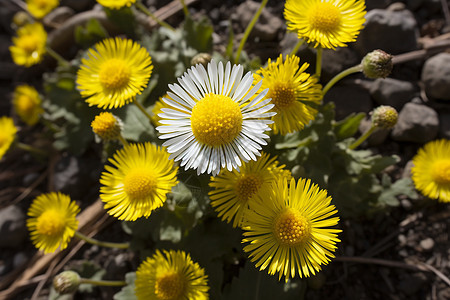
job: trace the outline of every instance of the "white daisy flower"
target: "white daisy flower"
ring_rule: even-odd
[[[229,61],[225,68],[221,62],[217,63],[212,59],[206,69],[200,64],[192,67],[178,80],[179,84],[169,85],[168,97],[163,98],[164,102],[172,108],[162,108],[163,113],[158,114],[162,125],[156,128],[161,134],[160,138],[167,140],[163,144],[171,154],[169,159],[181,160],[181,164],[186,170],[190,168],[197,169],[198,174],[206,172],[215,176],[219,173],[220,169],[225,167],[230,171],[234,168],[238,170],[243,161],[256,160],[256,156],[260,156],[261,145],[266,145],[269,137],[264,132],[270,130],[268,124],[274,123],[269,119],[277,113],[269,111],[275,106],[270,103],[271,99],[262,100],[267,93],[268,89],[254,97],[255,93],[261,88],[262,80],[252,87],[254,77],[250,71],[243,77],[243,68],[240,64],[232,66]]]

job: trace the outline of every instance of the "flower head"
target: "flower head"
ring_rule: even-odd
[[[361,63],[363,74],[368,78],[386,78],[391,72],[393,68],[393,62],[392,60],[393,56],[381,50],[377,49],[369,53],[362,59]]]
[[[411,170],[412,174],[412,179],[417,189],[426,196],[433,199],[437,199],[441,202],[450,202],[450,140],[442,139],[427,143],[424,147],[420,149],[413,159],[413,166]]]
[[[189,299],[204,300],[209,299],[208,294],[208,280],[203,268],[200,267],[198,263],[193,262],[190,256],[183,251],[176,251],[172,250],[161,253],[158,249],[155,254],[142,263],[138,268],[136,272],[135,289],[135,294],[138,300],[182,300]]]
[[[100,189],[100,197],[105,204],[105,209],[107,209],[109,214],[116,217],[120,220],[133,221],[141,217],[148,217],[154,209],[162,206],[166,200],[166,195],[177,182],[176,174],[177,168],[169,158],[168,153],[159,147],[147,142],[142,144],[131,144],[116,152],[112,158],[108,160],[113,166],[105,165],[106,171],[102,173],[100,181],[102,185]]]
[[[105,7],[112,9],[119,9],[126,6],[129,7],[134,3],[137,1],[135,0],[97,0],[98,3]]]
[[[290,178],[290,171],[283,169],[284,165],[279,166],[275,157],[271,158],[266,153],[262,153],[261,157],[256,161],[250,161],[242,165],[239,172],[235,170],[230,171],[226,170],[215,177],[211,177],[211,181],[208,186],[216,188],[208,193],[211,200],[211,204],[215,209],[223,220],[229,222],[233,221],[233,227],[241,226],[243,220],[246,212],[253,201],[258,201],[258,197],[270,193],[273,184],[278,178],[283,177]]]
[[[299,38],[318,47],[333,49],[337,47],[345,47],[347,43],[355,41],[357,36],[362,28],[365,21],[365,1],[361,0],[287,0],[285,5],[284,14],[287,21],[287,28],[292,31],[297,32]]]
[[[398,118],[398,113],[394,107],[388,106],[383,105],[378,107],[373,110],[371,118],[372,124],[378,128],[390,129],[394,127],[396,125]]]
[[[45,47],[47,38],[47,34],[42,24],[38,23],[31,23],[25,25],[17,30],[17,36],[12,38],[13,45],[9,47],[11,54],[13,60],[15,64],[24,66],[29,67],[42,61],[44,55],[46,51]]]
[[[318,186],[305,179],[293,180],[279,179],[274,185],[270,193],[263,195],[262,201],[255,201],[246,215],[246,221],[244,228],[244,237],[243,242],[248,244],[244,247],[244,251],[249,253],[252,261],[257,261],[255,266],[263,270],[267,268],[270,275],[279,272],[279,280],[284,275],[287,282],[290,277],[294,278],[297,272],[300,277],[313,275],[321,269],[320,265],[328,263],[334,256],[332,252],[337,248],[336,243],[340,241],[336,236],[341,230],[328,228],[337,225],[339,217],[330,217],[337,213],[334,205],[330,205],[331,197],[327,196],[327,190],[320,190]]]
[[[308,68],[309,64],[305,63],[300,67],[300,59],[296,56],[286,56],[286,60],[283,63],[283,58],[281,54],[276,61],[271,61],[269,58],[267,67],[259,69],[255,76],[255,81],[262,80],[262,84],[261,89],[269,89],[267,97],[272,99],[274,106],[274,110],[277,114],[272,119],[274,122],[273,127],[274,133],[281,133],[282,135],[303,129],[305,125],[315,118],[317,110],[309,104],[320,104],[322,97],[321,87],[316,77],[304,72]]]
[[[94,120],[91,122],[91,126],[94,133],[102,139],[106,141],[111,140],[118,139],[121,134],[122,125],[120,120],[110,112],[102,112],[96,116]]]
[[[207,65],[207,70],[200,64],[190,68],[178,80],[179,84],[168,85],[172,92],[167,92],[170,98],[163,98],[164,102],[172,107],[168,109],[162,109],[163,113],[159,114],[163,125],[156,128],[161,134],[160,139],[168,139],[162,146],[167,146],[167,150],[176,161],[181,160],[181,167],[196,169],[198,174],[206,172],[216,176],[225,165],[229,171],[240,166],[243,161],[256,160],[256,156],[260,156],[261,145],[267,145],[265,139],[270,138],[264,132],[271,129],[267,125],[273,122],[269,119],[276,113],[268,111],[273,107],[269,99],[261,101],[267,93],[267,89],[249,101],[261,87],[262,82],[257,83],[252,89],[253,75],[249,71],[242,79],[243,71],[243,66],[233,66],[228,62],[225,68],[221,62],[217,63],[213,60]]]
[[[70,196],[60,193],[51,192],[53,193],[43,194],[34,199],[28,211],[28,215],[27,226],[30,232],[32,241],[36,248],[47,253],[56,251],[59,247],[61,251],[66,248],[69,242],[74,235],[78,226],[78,222],[75,217],[80,211],[79,206],[68,197]]]
[[[59,5],[59,0],[26,0],[27,8],[31,15],[36,18],[39,19],[43,18],[45,16],[49,13],[55,8]]]
[[[31,126],[37,123],[41,114],[44,112],[41,105],[42,100],[37,91],[34,87],[27,85],[21,85],[16,87],[13,97],[13,106],[18,116],[20,117],[22,121]]]
[[[60,273],[54,277],[53,282],[53,286],[56,291],[60,294],[68,294],[75,293],[80,285],[81,283],[81,278],[79,274],[73,271],[69,270]]]
[[[81,60],[82,64],[77,73],[77,85],[82,96],[85,97],[90,106],[95,105],[101,108],[114,108],[121,107],[134,100],[135,96],[141,93],[147,84],[153,69],[151,58],[146,49],[129,39],[110,38],[98,43],[86,53],[89,58]]]
[[[8,150],[14,141],[16,137],[17,129],[14,124],[12,118],[4,116],[0,118],[0,160]]]

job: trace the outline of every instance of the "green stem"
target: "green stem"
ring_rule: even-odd
[[[34,147],[30,145],[18,142],[16,145],[17,147],[21,149],[38,155],[41,156],[47,157],[48,155],[49,154],[45,151]]]
[[[323,48],[319,47],[317,48],[316,59],[316,70],[315,74],[320,80],[322,65],[322,58]]]
[[[128,143],[126,139],[122,136],[122,135],[121,133],[118,137],[119,141],[121,142],[124,147],[128,145]]]
[[[89,237],[77,231],[75,231],[75,236],[91,244],[100,246],[105,247],[123,249],[128,249],[130,245],[129,243],[116,243],[100,241],[97,240]]]
[[[261,277],[261,273],[263,272],[259,271],[257,276],[255,288],[255,298],[253,299],[258,300],[259,298],[260,287]]]
[[[181,3],[183,7],[183,11],[185,15],[186,18],[190,17],[189,16],[189,12],[184,0],[180,0]]]
[[[322,92],[323,97],[333,85],[343,78],[351,74],[362,71],[362,66],[363,65],[359,64],[358,65],[351,67],[341,72],[334,77],[327,83]]]
[[[268,1],[269,0],[263,0],[259,8],[248,25],[244,33],[244,35],[240,42],[235,58],[235,63],[239,63],[240,56],[245,44],[245,43],[249,36],[251,31],[259,18],[260,15],[262,11],[266,5]]]
[[[302,45],[304,44],[304,40],[303,39],[299,39],[299,40],[293,49],[290,54],[290,56],[295,55],[296,55],[296,54],[301,46]]]
[[[366,140],[377,128],[376,126],[372,125],[370,129],[356,140],[356,141],[348,147],[350,148],[348,149],[353,150]]]
[[[84,278],[81,278],[80,281],[81,284],[90,284],[98,286],[103,286],[118,287],[127,285],[128,284],[124,281],[114,281],[100,280],[96,280]]]
[[[135,99],[133,102],[140,110],[149,120],[151,123],[152,119],[150,115],[146,110],[141,103],[140,103]]]
[[[56,52],[48,46],[45,47],[45,48],[48,54],[57,61],[60,65],[68,67],[71,65],[69,62]]]
[[[160,25],[172,31],[176,31],[175,30],[172,26],[165,22],[159,19],[145,7],[142,3],[138,1],[138,2],[135,3],[136,7],[142,11],[144,13],[155,21]]]

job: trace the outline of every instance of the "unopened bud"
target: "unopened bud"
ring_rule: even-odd
[[[191,65],[196,66],[194,65],[201,64],[202,64],[205,68],[209,62],[210,62],[212,58],[210,54],[206,53],[198,53],[198,54],[194,56],[191,60]]]
[[[20,27],[32,22],[32,19],[30,15],[24,11],[17,11],[19,12],[15,13],[12,19],[12,22],[15,26]]]
[[[390,129],[394,127],[397,122],[398,118],[398,115],[397,110],[390,106],[379,106],[373,110],[371,119],[372,121],[373,126],[378,127],[376,128]]]
[[[78,288],[81,282],[81,278],[80,278],[79,274],[73,271],[65,271],[55,276],[53,280],[53,286],[56,291],[60,294],[70,294],[75,292]]]
[[[388,76],[391,72],[393,67],[392,57],[393,56],[383,51],[378,49],[373,51],[369,53],[363,58],[361,63],[364,75],[368,78],[384,78]]]
[[[121,120],[112,114],[108,112],[103,112],[98,115],[94,119],[91,124],[92,129],[94,133],[104,140],[111,140],[118,139],[121,133],[122,123],[121,125]]]

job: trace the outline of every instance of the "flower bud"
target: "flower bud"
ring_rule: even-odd
[[[33,20],[28,13],[27,13],[23,11],[17,11],[19,12],[15,13],[12,19],[12,23],[18,28],[32,22]]]
[[[393,107],[389,106],[379,106],[373,110],[371,119],[372,121],[373,126],[378,127],[376,128],[390,129],[394,127],[397,122],[398,118],[398,114],[397,112]]]
[[[205,68],[209,62],[210,62],[212,58],[210,54],[206,53],[198,53],[198,54],[194,56],[191,60],[191,65],[196,66],[194,65],[201,64],[202,64]]]
[[[105,141],[110,140],[118,139],[121,133],[122,125],[120,119],[116,117],[112,114],[108,112],[103,112],[98,115],[95,118],[91,123],[91,125],[93,132]]]
[[[393,56],[383,51],[378,49],[373,51],[369,53],[363,58],[361,63],[364,75],[368,78],[384,78],[388,76],[391,72],[393,67],[392,57]]]
[[[75,292],[78,288],[81,282],[81,279],[77,272],[68,270],[70,271],[65,271],[55,276],[53,280],[53,286],[56,291],[60,294],[70,294]]]

